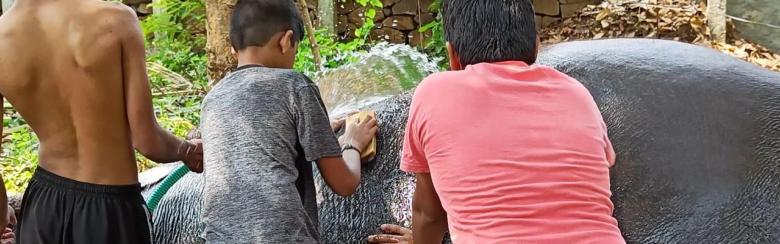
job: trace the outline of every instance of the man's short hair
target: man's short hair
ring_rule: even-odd
[[[537,43],[537,33],[534,16],[535,15],[531,0],[443,0],[443,21],[445,37],[451,44],[456,51],[463,66],[485,62],[522,61],[530,65],[536,61]]]
[[[304,35],[303,25],[298,12],[292,0],[238,0],[233,10],[230,26],[230,38],[233,48],[238,51],[246,48],[250,46],[264,46],[276,33],[291,30],[293,31],[293,44],[302,40]]]

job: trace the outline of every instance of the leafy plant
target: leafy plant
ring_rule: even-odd
[[[154,97],[153,101],[159,123],[165,128],[170,130],[179,137],[184,137],[188,131],[194,128],[200,121],[200,105],[208,85],[206,68],[207,60],[205,49],[205,0],[159,0],[152,5],[157,11],[143,20],[141,24],[146,40],[149,45],[147,58]],[[156,164],[140,155],[136,154],[141,171],[152,167]]]
[[[323,60],[323,64],[324,68],[333,68],[356,61],[356,54],[367,52],[367,46],[370,42],[369,38],[371,31],[375,26],[374,20],[377,9],[381,10],[383,6],[381,0],[356,0],[356,2],[362,6],[367,7],[364,16],[364,24],[355,30],[355,38],[349,41],[343,42],[339,42],[336,37],[330,34],[324,29],[317,29],[314,34],[317,42],[320,48],[320,54]],[[316,71],[311,48],[311,44],[307,38],[305,38],[299,45],[296,61],[294,69],[310,76],[314,76]]]
[[[425,53],[434,58],[440,58],[439,65],[442,70],[444,70],[448,68],[447,58],[446,41],[444,37],[443,21],[442,14],[439,14],[435,20],[422,26],[418,30],[419,32],[424,33],[430,31],[431,33],[431,38],[426,41],[423,49]],[[429,7],[430,12],[436,12],[441,13],[442,0],[435,0]]]
[[[176,73],[180,74],[192,82],[196,89],[204,89],[207,83],[205,45],[206,41],[205,34],[205,4],[203,0],[160,0],[151,5],[158,11],[144,19],[141,24],[149,46],[148,61],[157,63]],[[171,81],[164,79],[160,76],[153,74],[152,79],[154,85],[160,87],[171,85]]]
[[[38,163],[38,157],[37,152],[39,144],[37,139],[28,127],[15,127],[19,129],[12,132],[4,139],[2,157],[2,174],[7,191],[12,192],[22,192],[26,186],[28,181],[31,177]],[[14,120],[13,118],[7,121]]]

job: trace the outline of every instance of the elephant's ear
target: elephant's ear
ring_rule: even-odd
[[[141,184],[141,188],[145,189],[158,183],[170,174],[178,166],[182,163],[175,163],[173,164],[167,164],[161,165],[151,169],[145,171],[139,174],[139,183]]]

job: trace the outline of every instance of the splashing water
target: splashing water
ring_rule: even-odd
[[[334,118],[415,88],[420,81],[428,75],[439,70],[437,64],[438,60],[428,58],[428,56],[407,45],[382,43],[371,48],[369,52],[357,55],[357,62],[322,72],[318,75],[316,80],[326,107]]]

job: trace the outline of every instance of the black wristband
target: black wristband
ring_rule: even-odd
[[[343,153],[344,151],[352,149],[358,152],[358,154],[362,156],[362,154],[361,150],[357,148],[351,144],[347,143],[348,144],[343,145],[341,151],[343,155]]]

